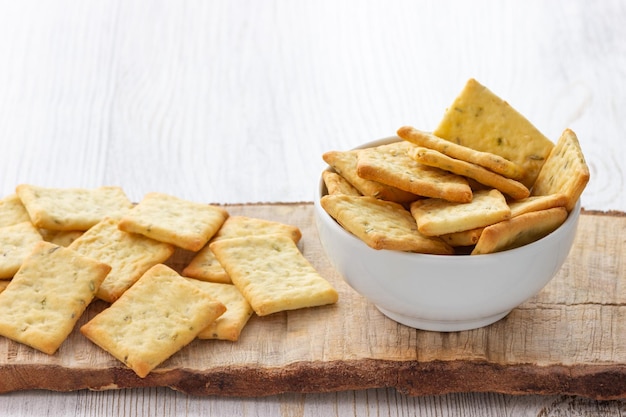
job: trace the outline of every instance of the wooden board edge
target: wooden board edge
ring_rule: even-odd
[[[11,366],[0,367],[0,373],[3,377],[0,387],[0,393],[32,389],[56,391],[73,391],[85,389],[96,391],[149,387],[166,387],[193,396],[216,396],[261,397],[289,393],[318,393],[381,388],[394,388],[403,394],[411,396],[438,395],[457,393],[498,393],[512,395],[573,395],[599,400],[626,399],[626,365],[555,365],[543,367],[535,365],[503,365],[485,362],[450,361],[418,362],[367,360],[339,361],[328,363],[300,362],[281,368],[245,367],[229,367],[210,369],[202,372],[185,369],[164,369],[155,371],[142,379],[123,366],[104,369],[73,369],[61,366],[38,366],[30,372],[23,367]]]

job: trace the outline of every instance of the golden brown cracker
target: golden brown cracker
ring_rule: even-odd
[[[384,249],[436,254],[453,254],[453,249],[438,238],[426,237],[418,231],[416,223],[411,214],[402,206],[396,203],[379,200],[369,196],[359,197],[340,195],[322,197],[320,202],[323,208],[345,229],[356,236],[374,249]]]
[[[527,188],[531,188],[543,164],[547,158],[554,144],[524,117],[506,102],[474,79],[469,79],[463,90],[446,111],[443,118],[432,134],[447,140],[479,151],[493,153],[513,162],[522,167],[525,176],[520,180]]]
[[[250,304],[257,315],[264,316],[281,311],[312,307],[336,303],[338,298],[338,293],[328,281],[322,277],[300,252],[292,239],[283,235],[253,236],[218,240],[210,244],[211,249],[228,274],[235,285]]]
[[[520,199],[528,197],[530,193],[529,189],[523,184],[519,182],[488,170],[472,163],[450,157],[435,150],[422,147],[414,147],[407,152],[409,156],[422,164],[439,168],[474,180],[489,187],[495,188],[515,199]]]
[[[98,289],[96,296],[101,299],[111,303],[115,301],[143,275],[151,267],[168,259],[174,252],[174,246],[170,244],[156,241],[142,235],[129,233],[119,230],[117,219],[105,218],[71,243],[69,248],[89,257],[110,265],[112,269]]]
[[[155,240],[171,244],[190,251],[198,251],[205,245],[221,226],[228,216],[228,212],[221,207],[186,200],[163,193],[153,192],[146,194],[142,200],[136,207],[120,220],[118,227],[125,232],[141,234]]]
[[[155,368],[196,338],[198,334],[226,311],[225,306],[163,264],[158,264],[149,269],[140,279],[113,304],[82,326],[80,330],[86,337],[132,369],[142,379]]]
[[[31,253],[36,243],[43,240],[37,228],[35,228],[29,220],[19,223],[8,226],[0,227],[0,279],[13,277],[26,257]]]
[[[110,269],[109,266],[83,256],[71,250],[41,240],[35,247],[4,291],[0,295],[0,334],[13,340],[30,346],[47,354],[53,354],[68,336],[78,320],[95,295],[97,289]]]
[[[518,180],[523,178],[523,169],[519,165],[500,156],[489,152],[482,152],[438,137],[431,133],[419,130],[409,126],[405,126],[398,129],[397,134],[401,138],[417,145],[437,151],[452,158],[458,159],[481,166],[491,171],[506,177]]]
[[[340,175],[356,188],[361,194],[389,201],[400,203],[406,203],[414,201],[419,197],[414,194],[376,181],[361,178],[357,172],[358,155],[363,150],[353,150],[349,151],[330,151],[323,154],[323,159]]]
[[[13,194],[0,199],[0,227],[8,226],[19,223],[30,221],[28,213],[22,203],[17,194]]]
[[[472,198],[472,191],[464,177],[419,163],[409,156],[408,152],[417,146],[405,141],[393,143],[365,149],[360,152],[358,157],[357,168],[358,175],[363,178],[383,183],[409,192],[413,194],[426,197],[439,198],[456,202],[469,202]]]
[[[576,134],[571,129],[566,129],[560,137],[538,176],[532,190],[532,195],[545,195],[561,193],[567,197],[566,209],[571,211],[580,197],[588,182],[590,177],[590,172],[586,162]]]
[[[119,218],[132,209],[132,204],[120,187],[110,186],[105,186],[92,189],[72,188],[53,188],[43,187],[27,184],[21,184],[16,187],[16,192],[29,214],[30,218],[34,225],[40,228],[52,230],[86,230],[106,217]]]
[[[344,194],[358,196],[362,194],[343,177],[335,172],[327,170],[322,172],[322,177],[325,185],[327,189],[327,194]]]
[[[492,190],[475,192],[471,203],[453,203],[438,199],[426,199],[417,201],[411,204],[410,210],[417,223],[418,230],[428,236],[437,236],[486,226],[510,218],[510,209],[504,197],[500,191],[493,189]]]
[[[439,236],[442,240],[448,244],[453,247],[457,247],[472,246],[476,244],[481,234],[485,227],[480,227],[473,229],[467,230],[445,234]]]
[[[559,207],[566,207],[568,200],[565,195],[559,193],[557,194],[551,194],[543,196],[531,196],[521,200],[509,201],[508,204],[511,210],[511,217],[513,217],[533,211],[545,210],[550,208]]]
[[[486,227],[483,231],[476,245],[471,253],[473,255],[492,253],[516,248],[533,242],[544,237],[559,227],[566,220],[568,213],[564,207],[558,207],[545,210],[535,211],[522,214],[505,221]]]
[[[238,237],[243,237],[251,235],[264,235],[278,233],[289,237],[297,244],[303,235],[298,227],[280,222],[244,216],[229,216],[211,240],[213,241],[229,238]],[[206,281],[222,283],[231,283],[230,278],[210,249],[210,245],[207,245],[197,253],[183,271],[184,276]]]
[[[189,281],[218,301],[225,305],[226,311],[207,327],[198,334],[198,339],[213,339],[234,341],[238,340],[243,329],[252,315],[253,311],[251,306],[235,285],[202,281],[190,278],[188,278]]]

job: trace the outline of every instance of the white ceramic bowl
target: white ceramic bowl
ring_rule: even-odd
[[[497,253],[480,255],[431,255],[372,249],[359,239],[342,228],[320,205],[320,198],[328,192],[321,178],[314,199],[315,220],[321,243],[331,263],[353,289],[371,302],[384,314],[395,321],[414,328],[436,331],[457,331],[477,328],[491,324],[504,317],[514,308],[539,292],[557,273],[567,257],[575,237],[580,210],[580,201],[559,228],[540,240],[518,248]],[[369,147],[398,140],[397,136],[365,144],[361,148]]]

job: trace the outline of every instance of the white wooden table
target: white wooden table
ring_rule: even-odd
[[[393,135],[398,127],[408,124],[431,131],[468,78],[474,77],[504,98],[554,141],[566,126],[577,132],[593,176],[582,198],[586,209],[626,211],[626,146],[623,139],[626,123],[626,5],[622,0],[592,2],[580,0],[466,1],[202,1],[110,1],[58,0],[46,2],[2,0],[0,10],[0,197],[12,193],[19,182],[58,187],[120,185],[135,202],[148,191],[159,191],[202,202],[233,203],[310,201],[323,164],[321,153],[333,149],[348,149],[366,141]],[[163,388],[96,392],[20,391],[0,396],[0,415],[134,416],[139,415],[232,415],[251,416],[404,415],[546,416],[568,414],[618,415],[626,413],[626,401],[601,402],[568,396],[549,397],[467,393],[434,397],[407,397],[388,389],[319,394],[290,394],[260,398],[191,397]]]

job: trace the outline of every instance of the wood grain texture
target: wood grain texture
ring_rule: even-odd
[[[433,128],[468,76],[476,77],[510,102],[553,139],[567,126],[577,131],[593,175],[582,201],[587,209],[626,211],[624,122],[626,59],[626,5],[620,0],[491,1],[330,1],[302,2],[237,0],[228,2],[114,0],[106,2],[66,0],[41,1],[0,1],[0,196],[13,192],[15,185],[24,182],[54,186],[121,185],[136,202],[148,191],[161,191],[200,201],[224,203],[310,201],[323,165],[320,154],[331,149],[349,149],[361,143],[393,134],[399,126],[410,124],[422,129]],[[255,399],[190,397],[164,387],[100,392],[79,391],[68,393],[25,391],[0,395],[0,415],[136,416],[141,415],[402,415],[481,416],[624,415],[626,407],[622,401],[600,402],[572,396],[515,396],[465,393],[440,396],[408,397],[388,388],[325,394],[290,394]]]
[[[0,340],[0,392],[27,389],[41,389],[65,391],[87,388],[97,390],[166,386],[192,395],[216,395],[257,397],[285,393],[309,393],[392,387],[407,395],[438,395],[463,392],[498,392],[508,394],[567,394],[606,400],[626,397],[626,346],[622,335],[626,333],[626,298],[621,290],[626,284],[626,272],[621,262],[613,262],[626,256],[626,244],[622,239],[604,240],[605,245],[599,249],[594,241],[615,231],[619,237],[626,231],[626,216],[582,215],[576,241],[565,266],[543,292],[514,310],[504,319],[490,326],[470,331],[445,333],[420,331],[392,322],[345,284],[329,263],[322,250],[314,224],[311,204],[227,206],[230,214],[263,218],[297,226],[302,230],[301,251],[314,267],[337,288],[341,300],[335,305],[278,313],[263,317],[253,316],[237,342],[195,340],[143,379],[82,336],[76,329],[55,355],[49,356],[4,338]],[[192,253],[180,251],[167,263],[180,271],[185,267]],[[105,302],[94,302],[79,321],[78,327],[107,306]]]

